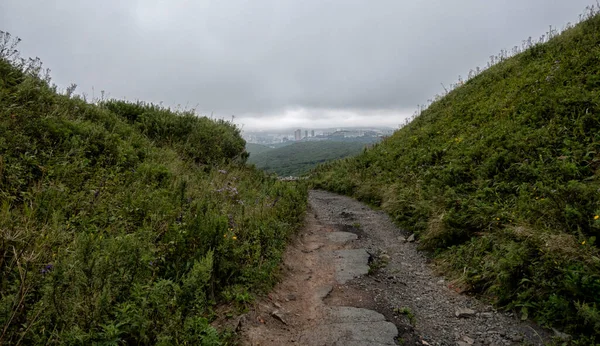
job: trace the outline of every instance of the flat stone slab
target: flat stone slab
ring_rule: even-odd
[[[368,345],[377,345],[386,346],[396,345],[394,339],[398,336],[398,331],[396,327],[393,323],[385,321],[385,317],[375,311],[361,308],[347,307],[333,307],[328,309],[325,317],[321,324],[310,330],[304,331],[298,340],[300,345],[347,345],[351,346]]]
[[[333,286],[329,285],[325,285],[317,289],[317,296],[322,300],[330,294],[333,289]]]
[[[329,308],[326,312],[327,320],[335,321],[335,323],[348,323],[371,322],[385,322],[385,316],[373,310],[368,309],[345,306],[340,306],[338,307],[333,307]]]
[[[358,239],[358,237],[356,234],[348,232],[332,232],[326,234],[327,239],[333,242],[338,243],[344,243]]]
[[[336,279],[338,283],[343,284],[356,277],[367,274],[369,270],[368,261],[370,255],[366,251],[365,249],[346,249],[344,250],[340,250],[334,251],[334,255],[336,267]]]

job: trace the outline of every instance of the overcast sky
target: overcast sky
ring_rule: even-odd
[[[39,56],[52,73],[53,81],[63,89],[71,83],[79,84],[78,91],[99,97],[101,89],[111,97],[150,101],[197,109],[200,114],[230,119],[232,114],[245,130],[294,127],[397,126],[417,108],[442,90],[441,84],[455,83],[459,75],[466,76],[471,68],[485,65],[491,55],[519,44],[529,36],[538,37],[548,31],[549,25],[561,28],[568,22],[576,22],[579,15],[593,0],[319,0],[111,0],[98,1],[78,0],[0,0],[0,29],[23,39],[20,49],[24,56]]]

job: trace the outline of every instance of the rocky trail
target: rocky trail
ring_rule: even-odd
[[[284,257],[283,278],[268,297],[257,302],[250,312],[240,318],[237,323],[242,345],[471,345],[544,345],[549,339],[549,334],[535,325],[521,321],[511,314],[496,311],[490,306],[458,292],[442,277],[435,275],[425,256],[418,251],[413,237],[394,226],[384,212],[372,210],[364,204],[350,198],[322,191],[311,191],[309,199],[310,206],[305,226],[288,248]]]

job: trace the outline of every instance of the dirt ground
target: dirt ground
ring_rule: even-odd
[[[372,210],[364,204],[350,198],[322,191],[311,191],[309,198],[310,208],[307,214],[304,228],[296,236],[284,255],[282,280],[266,298],[257,302],[249,313],[239,318],[237,327],[241,345],[477,345],[543,345],[550,339],[548,332],[530,323],[521,321],[511,314],[496,311],[491,307],[471,297],[458,293],[454,287],[442,277],[435,275],[425,256],[417,250],[417,243],[406,240],[411,236],[394,226],[383,212]]]

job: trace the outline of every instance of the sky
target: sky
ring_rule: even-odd
[[[99,98],[102,90],[110,98],[148,101],[175,108],[194,109],[200,114],[234,121],[247,130],[263,130],[302,127],[398,126],[414,113],[419,105],[443,92],[442,84],[447,86],[477,67],[485,67],[491,55],[520,44],[530,36],[538,38],[549,30],[549,26],[563,28],[568,22],[577,23],[579,16],[595,0],[410,0],[103,0],[0,0],[0,29],[22,39],[19,49],[23,56],[40,57],[61,91],[72,83],[78,84],[77,92],[86,94],[90,98]]]

